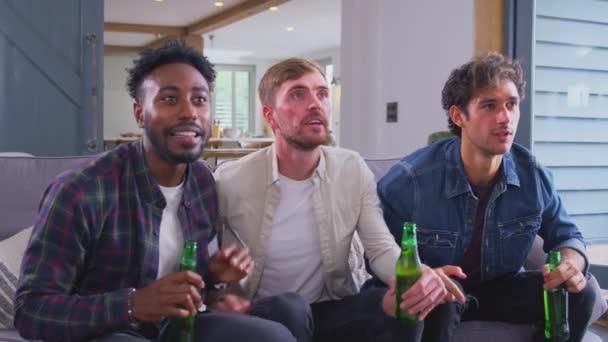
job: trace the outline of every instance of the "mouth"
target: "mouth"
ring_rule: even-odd
[[[201,136],[202,134],[202,130],[196,127],[178,127],[170,130],[169,135],[175,137],[197,138]]]
[[[320,119],[312,119],[304,122],[305,125],[317,125],[326,126],[326,122]]]
[[[502,130],[492,133],[499,138],[502,139],[507,139],[507,138],[512,136],[513,134],[513,132],[509,130]]]

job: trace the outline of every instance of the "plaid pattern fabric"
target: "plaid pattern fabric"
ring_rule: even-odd
[[[144,160],[142,142],[123,145],[90,162],[82,168],[69,171],[57,177],[44,193],[29,245],[25,253],[15,303],[15,325],[24,338],[64,341],[85,339],[119,330],[128,330],[127,298],[128,289],[144,287],[155,280],[158,272],[158,241],[161,216],[166,203],[162,194]],[[215,233],[212,228],[217,222],[217,196],[213,177],[203,161],[189,164],[184,185],[183,196],[178,215],[185,239],[198,240],[198,273],[205,275],[209,258],[207,246]]]

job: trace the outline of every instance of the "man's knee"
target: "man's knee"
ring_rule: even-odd
[[[284,341],[289,342],[296,342],[296,338],[294,336],[287,327],[280,323],[269,320],[260,319],[255,326],[255,329],[251,329],[246,335],[245,333],[245,339],[242,341],[275,341],[280,342]]]
[[[295,318],[300,320],[307,319],[312,320],[312,315],[311,308],[307,301],[299,294],[291,292],[287,292],[279,295],[265,298],[259,302],[264,306],[272,308],[275,314],[281,315],[285,317]]]

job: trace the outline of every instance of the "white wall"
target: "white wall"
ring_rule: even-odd
[[[124,69],[132,67],[132,61],[137,56],[124,53],[106,53],[104,56],[104,137],[109,138],[114,138],[119,137],[120,133],[131,132],[138,132],[141,130],[137,127],[133,113],[133,102],[126,89],[126,81],[127,73]]]
[[[414,1],[392,0],[375,1],[359,0],[342,0],[342,27],[341,74],[342,86],[340,142],[341,146],[359,151],[365,158],[387,158],[400,157],[425,145],[430,132],[447,129],[447,119],[441,107],[441,92],[443,85],[452,69],[466,62],[472,57],[474,49],[474,0],[436,0]],[[399,108],[398,123],[386,123],[386,102],[397,101]]]

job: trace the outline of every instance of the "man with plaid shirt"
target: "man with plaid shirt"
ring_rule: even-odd
[[[98,337],[105,341],[140,341],[161,339],[168,317],[187,317],[196,315],[196,341],[295,341],[291,333],[282,324],[252,316],[197,312],[203,303],[202,289],[211,287],[212,282],[236,282],[249,273],[253,265],[247,250],[228,245],[209,258],[207,246],[215,234],[213,227],[218,221],[216,188],[212,175],[199,156],[209,137],[210,118],[209,97],[215,73],[211,64],[198,52],[179,42],[171,42],[158,49],[144,51],[129,72],[128,89],[135,101],[133,109],[137,123],[144,131],[143,140],[121,146],[89,162],[78,169],[69,171],[56,178],[44,193],[29,245],[25,253],[15,304],[15,326],[24,338],[58,341],[85,340]],[[177,271],[184,240],[198,241],[197,272]]]

